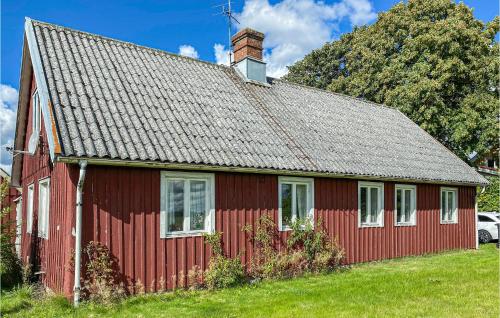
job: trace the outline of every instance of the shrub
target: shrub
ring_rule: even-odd
[[[10,207],[6,206],[0,212],[0,280],[2,288],[11,288],[21,283],[23,278],[22,271],[22,265],[20,260],[17,255],[15,248],[15,242],[16,230],[14,225],[13,227],[13,222],[7,219],[10,212]],[[0,186],[0,202],[3,202],[9,190],[9,185],[8,180],[4,180]]]
[[[242,265],[238,257],[233,259],[220,256],[215,256],[210,259],[209,267],[205,274],[205,280],[207,288],[212,289],[225,288],[234,286],[242,284],[245,280],[245,274]]]
[[[233,259],[226,257],[223,253],[221,243],[221,232],[215,232],[217,233],[205,235],[207,243],[211,245],[213,254],[209,262],[209,267],[205,272],[205,283],[208,289],[226,288],[241,284],[245,281],[245,273],[239,257]]]
[[[278,273],[279,269],[274,267],[278,266],[278,253],[273,242],[279,238],[276,225],[272,219],[268,214],[263,214],[256,223],[255,229],[250,225],[244,226],[242,230],[249,235],[249,239],[254,246],[255,252],[251,261],[249,271],[250,276],[257,278],[275,278]]]
[[[294,250],[303,250],[307,261],[307,269],[317,272],[329,271],[334,269],[339,266],[344,257],[344,250],[337,244],[336,240],[331,241],[323,228],[321,219],[318,220],[315,231],[311,221],[306,219],[302,221],[298,219],[291,224],[292,231],[291,231],[287,241],[287,248]]]
[[[192,269],[188,271],[188,285],[191,290],[196,290],[201,289],[204,287],[203,276],[203,272],[200,267],[201,266],[195,265]]]
[[[344,251],[338,244],[335,239],[333,242],[326,242],[324,248],[316,253],[315,257],[312,263],[312,270],[316,272],[329,272],[334,270],[338,268],[343,260],[345,255]]]
[[[90,241],[84,249],[84,253],[87,258],[84,285],[83,290],[90,301],[102,304],[109,304],[117,301],[121,299],[125,296],[125,290],[122,284],[118,284],[115,280],[114,273],[114,269],[116,265],[116,261],[112,256],[108,248],[98,242]]]
[[[327,236],[323,230],[321,220],[318,221],[316,232],[309,218],[304,220],[296,220],[291,223],[291,230],[287,242],[287,248],[294,250],[303,250],[309,265],[312,265],[317,253],[321,252],[325,247]]]
[[[255,243],[256,248],[256,252],[252,261],[250,275],[255,278],[266,279],[275,279],[295,277],[300,276],[307,272],[325,272],[334,270],[339,266],[344,256],[344,252],[335,241],[331,241],[323,229],[321,220],[318,221],[315,229],[309,220],[297,220],[292,222],[286,246],[286,250],[278,252],[273,243],[276,233],[276,225],[268,215],[263,215],[256,224],[255,232],[252,231],[252,227],[248,226],[243,229],[252,235],[250,239]]]

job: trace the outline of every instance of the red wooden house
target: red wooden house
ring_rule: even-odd
[[[346,251],[346,261],[352,263],[428,253],[451,249],[476,248],[475,186],[486,184],[485,179],[397,110],[357,99],[266,77],[266,66],[262,59],[263,34],[249,29],[242,30],[233,37],[234,63],[230,68],[100,36],[26,19],[15,150],[27,152],[14,157],[12,183],[22,188],[22,260],[33,263],[48,288],[70,295],[79,288],[79,251],[91,239],[106,244],[117,259],[123,281],[130,284],[140,281],[148,292],[160,290],[163,281],[169,289],[194,265],[207,267],[210,251],[201,233],[222,231],[224,251],[231,257],[240,257],[245,264],[252,258],[253,248],[242,226],[253,223],[265,212],[275,219],[282,239],[286,237],[290,220],[301,218],[322,219],[328,235],[337,238]],[[75,270],[69,268],[72,251],[76,251]]]

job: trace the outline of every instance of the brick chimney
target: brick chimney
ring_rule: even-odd
[[[234,55],[234,63],[238,63],[247,57],[251,57],[257,60],[262,61],[263,42],[264,38],[264,34],[249,28],[245,28],[236,33],[231,39],[233,47]]]
[[[241,30],[232,37],[231,40],[233,46],[234,58],[234,64],[247,79],[266,83],[266,65],[263,61],[263,46],[264,34],[249,28],[246,28]]]

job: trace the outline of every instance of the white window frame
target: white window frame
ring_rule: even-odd
[[[21,249],[22,229],[22,196],[21,196],[17,198],[13,201],[16,203],[16,231],[15,244],[16,252],[19,258],[21,257]]]
[[[50,178],[44,178],[39,180],[38,189],[38,237],[46,239],[50,238],[49,237],[50,203]],[[45,206],[43,206],[42,201],[43,197],[41,192],[42,190],[42,185],[45,185],[47,187]]]
[[[278,179],[278,225],[280,231],[286,231],[291,229],[290,227],[283,224],[282,215],[282,193],[281,188],[282,184],[292,184],[292,218],[291,222],[295,222],[297,218],[296,203],[295,196],[296,198],[296,185],[306,185],[307,189],[307,217],[309,221],[314,227],[314,178],[293,177],[283,176],[279,176]]]
[[[458,222],[458,215],[459,211],[458,206],[458,190],[457,188],[449,187],[441,187],[440,190],[440,223],[443,224],[457,224]],[[451,220],[444,220],[443,217],[443,208],[442,203],[443,195],[444,193],[448,193],[450,192],[454,193],[454,200],[455,208],[453,214],[453,219]],[[447,208],[448,204],[448,200],[446,197],[445,204],[445,208]]]
[[[165,238],[185,236],[194,236],[201,235],[204,233],[213,233],[215,230],[215,179],[214,174],[210,173],[180,172],[170,171],[161,171],[160,198],[160,238]],[[168,198],[167,189],[168,191],[167,182],[169,180],[184,180],[185,182],[191,180],[198,180],[206,182],[206,191],[207,195],[206,202],[206,207],[208,216],[205,220],[205,229],[192,231],[185,229],[189,228],[190,220],[189,215],[190,199],[190,187],[184,187],[188,189],[184,193],[184,211],[188,211],[188,217],[185,216],[183,225],[184,230],[180,231],[170,232],[167,231],[168,219],[167,210]]]
[[[33,129],[33,133],[39,134],[41,127],[41,111],[40,98],[39,93],[37,89],[36,88],[32,96],[33,102]]]
[[[358,228],[380,227],[384,227],[384,217],[385,213],[384,200],[384,182],[377,182],[359,181],[358,184]],[[361,188],[364,187],[369,188],[374,188],[378,189],[378,203],[380,207],[377,218],[377,222],[373,223],[361,223]],[[371,202],[370,197],[372,192],[368,190],[367,193],[367,211],[371,211]]]
[[[415,185],[401,184],[395,184],[394,201],[394,221],[396,226],[416,226],[417,212],[416,203],[417,193],[416,195],[417,190]],[[410,222],[397,222],[397,193],[398,189],[402,191],[402,199],[401,206],[404,207],[405,201],[404,190],[411,190],[411,204],[410,208],[411,208]]]
[[[34,183],[31,183],[27,188],[26,209],[27,213],[26,222],[26,233],[32,234],[33,220],[34,199]]]

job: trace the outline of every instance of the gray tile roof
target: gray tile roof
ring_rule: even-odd
[[[215,165],[220,166],[278,169],[299,171],[370,176],[400,179],[416,179],[463,183],[484,183],[485,179],[397,110],[348,97],[298,85],[275,79],[269,79],[269,87],[244,82],[234,69],[168,53],[161,51],[45,23],[32,21],[46,77],[60,138],[63,156]]]

